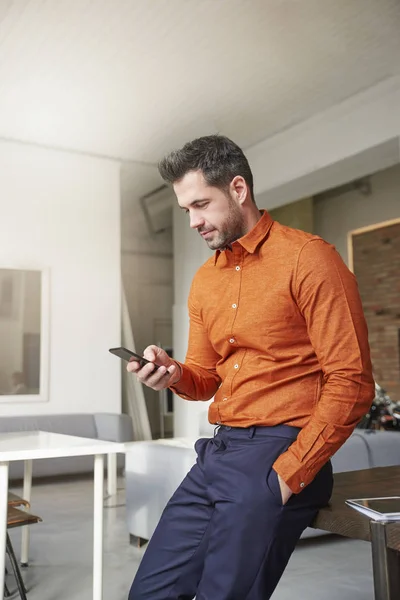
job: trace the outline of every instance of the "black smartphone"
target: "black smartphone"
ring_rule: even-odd
[[[152,361],[150,361],[132,351],[127,349],[123,347],[113,348],[109,349],[109,352],[119,357],[120,358],[129,362],[132,357],[139,362],[141,368]],[[155,370],[158,369],[158,365],[155,364]]]

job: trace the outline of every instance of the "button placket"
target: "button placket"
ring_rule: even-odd
[[[232,287],[231,291],[232,295],[231,297],[233,301],[230,308],[233,310],[231,319],[230,328],[226,332],[226,336],[227,342],[231,345],[235,345],[237,341],[233,334],[236,320],[238,317],[238,305],[240,300],[241,278],[241,264],[243,256],[243,250],[239,244],[235,244],[233,250],[232,261],[230,264],[232,270],[231,273],[231,283]],[[230,376],[229,379],[233,379],[239,368],[239,364],[235,364]],[[225,397],[221,400],[224,402],[229,398]]]

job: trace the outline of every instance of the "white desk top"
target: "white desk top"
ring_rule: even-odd
[[[122,443],[118,443],[94,439],[40,431],[26,431],[28,432],[0,433],[0,462],[6,462],[20,460],[91,455],[100,454],[125,453],[125,445]]]

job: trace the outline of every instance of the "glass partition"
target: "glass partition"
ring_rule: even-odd
[[[6,402],[33,400],[40,401],[47,400],[47,388],[46,381],[48,349],[48,308],[46,300],[47,277],[44,271],[38,270],[0,268],[0,402]]]

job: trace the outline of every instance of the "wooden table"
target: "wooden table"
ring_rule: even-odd
[[[382,467],[334,474],[334,489],[330,504],[319,512],[311,526],[317,528],[354,539],[359,539],[372,542],[372,559],[374,579],[375,600],[399,600],[400,596],[400,522],[393,522],[387,523],[371,521],[365,516],[345,504],[345,499],[390,496],[400,496],[400,465],[391,467]]]

